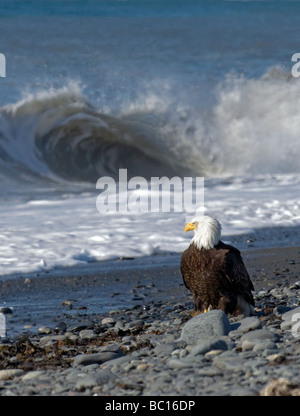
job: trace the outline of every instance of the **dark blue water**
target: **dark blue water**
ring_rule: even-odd
[[[80,181],[94,183],[102,174],[117,175],[119,168],[131,169],[131,176],[190,174],[210,176],[245,174],[298,172],[299,82],[291,76],[291,56],[299,50],[300,3],[293,1],[236,2],[232,1],[79,1],[1,1],[0,6],[0,52],[6,56],[6,78],[0,78],[0,173],[3,184],[14,180],[34,183],[39,179],[55,181],[59,178],[71,183]]]

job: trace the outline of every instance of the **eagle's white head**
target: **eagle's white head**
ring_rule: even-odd
[[[221,236],[221,231],[222,227],[218,220],[212,218],[208,216],[196,216],[191,222],[187,224],[185,228],[185,232],[192,230],[194,230],[194,236],[191,242],[196,245],[198,249],[210,249],[217,245],[220,240]]]

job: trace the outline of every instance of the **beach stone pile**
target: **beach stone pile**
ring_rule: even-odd
[[[193,303],[189,298],[184,302],[168,301],[151,301],[126,310],[114,310],[103,316],[82,314],[60,316],[52,327],[42,327],[35,333],[30,333],[14,340],[2,339],[0,346],[0,395],[126,395],[130,396],[147,395],[195,395],[300,395],[300,281],[287,286],[263,290],[255,294],[256,316],[247,317],[241,316],[229,317],[219,310],[212,310],[205,314],[193,315]]]

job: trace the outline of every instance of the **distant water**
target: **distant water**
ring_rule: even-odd
[[[244,212],[239,198],[234,198],[234,192],[240,192],[237,178],[247,176],[244,190],[247,198],[247,185],[252,181],[251,190],[262,186],[270,192],[272,210],[278,201],[281,211],[279,216],[268,217],[264,210],[265,219],[280,225],[283,217],[291,225],[298,224],[299,212],[294,186],[298,187],[300,170],[300,80],[291,76],[291,56],[299,51],[300,3],[295,1],[225,1],[157,0],[99,1],[12,0],[0,2],[0,52],[6,56],[6,78],[0,78],[0,187],[2,198],[1,250],[2,274],[18,270],[34,270],[46,264],[57,265],[118,256],[123,251],[109,231],[101,237],[102,231],[108,220],[100,216],[95,207],[95,183],[100,176],[117,177],[119,169],[128,168],[128,176],[206,176],[208,188],[212,179],[221,187],[233,183],[231,190],[224,194],[224,202],[231,200],[230,211],[219,211],[219,206],[211,207],[209,198],[215,188],[206,194],[206,202],[211,214],[222,215],[228,231],[236,231],[233,212],[240,217]],[[162,229],[152,230],[150,242],[143,246],[143,233],[128,238],[133,219],[129,217],[123,227],[114,229],[130,253],[151,254],[166,246]],[[72,217],[70,199],[74,194],[76,210],[80,203],[80,217]],[[92,249],[86,242],[91,236],[91,230],[95,230]],[[258,207],[254,204],[247,217],[256,216]],[[284,198],[276,189],[282,189],[282,183],[286,183]],[[283,216],[286,203],[289,217]]]

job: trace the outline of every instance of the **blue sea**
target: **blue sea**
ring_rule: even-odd
[[[299,53],[300,1],[94,0],[32,0],[1,0],[0,5],[0,51],[5,57],[5,77],[0,77],[0,188],[1,192],[0,253],[0,276],[33,272],[123,256],[142,256],[184,249],[189,242],[183,231],[185,215],[169,216],[165,213],[150,215],[100,215],[96,208],[96,182],[100,176],[118,177],[119,169],[127,169],[129,177],[139,176],[144,178],[184,176],[205,178],[205,212],[219,218],[227,235],[250,232],[266,227],[298,227],[300,223],[299,191],[300,187],[300,79],[292,75],[292,55]]]

